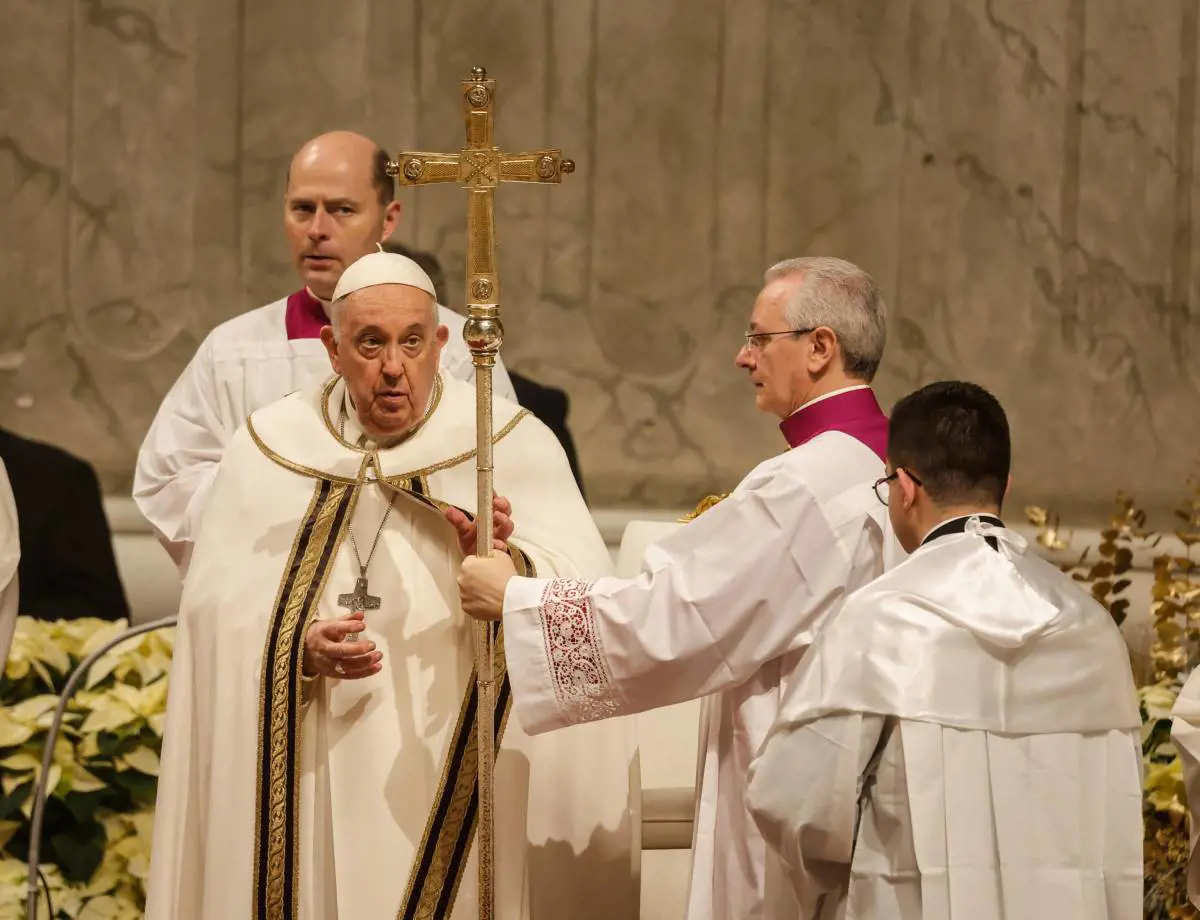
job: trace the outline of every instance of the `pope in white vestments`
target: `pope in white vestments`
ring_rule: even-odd
[[[886,494],[896,533],[912,555],[850,598],[819,634],[789,685],[778,719],[751,771],[749,804],[769,843],[780,855],[805,920],[1136,920],[1142,916],[1142,848],[1140,722],[1127,646],[1107,611],[1055,566],[1040,558],[994,514],[1004,489],[1008,478],[1008,433],[1001,406],[977,386],[947,383],[930,385],[897,404],[892,413]]]
[[[19,594],[18,571],[20,559],[20,547],[18,521],[15,501],[5,466],[0,460],[0,673],[2,673],[15,630],[19,611]]]
[[[477,916],[475,732],[475,694],[469,621],[458,606],[456,583],[463,537],[444,516],[448,508],[475,509],[475,388],[438,372],[432,286],[412,260],[375,253],[352,265],[341,278],[327,339],[341,377],[258,410],[229,442],[207,507],[184,588],[164,739],[147,908],[150,920],[369,920],[399,917],[463,920]],[[637,829],[631,822],[629,775],[635,753],[626,725],[588,726],[571,735],[532,738],[508,715],[511,697],[507,678],[499,682],[494,720],[500,742],[496,765],[496,916],[505,920],[616,920],[637,915]],[[605,570],[610,559],[553,433],[515,404],[495,400],[494,483],[511,501],[507,550],[522,570],[553,576]]]
[[[516,716],[527,731],[536,733],[706,696],[687,917],[691,920],[757,920],[793,916],[790,891],[768,901],[766,883],[773,858],[745,808],[746,770],[776,716],[782,691],[822,620],[838,608],[847,593],[877,577],[884,565],[886,514],[871,489],[883,472],[887,422],[869,386],[884,345],[884,304],[868,274],[837,259],[796,259],[769,269],[737,362],[749,372],[759,408],[778,414],[790,450],[759,465],[722,501],[646,552],[639,577],[516,577],[504,559],[467,559],[460,582],[467,613],[485,619],[502,615]]]
[[[396,229],[401,204],[393,199],[392,180],[378,169],[378,160],[387,158],[368,138],[336,131],[307,143],[291,162],[285,206],[285,230],[305,286],[289,296],[221,323],[210,332],[164,399],[139,451],[133,486],[134,500],[178,565],[184,570],[223,451],[250,414],[292,392],[314,388],[329,376],[329,359],[319,337],[328,320],[329,303],[343,268],[372,251]],[[462,336],[465,317],[439,304],[438,319],[450,332],[441,354],[442,370],[447,376],[473,382],[474,367]],[[516,396],[502,362],[493,370],[494,394],[516,402]]]

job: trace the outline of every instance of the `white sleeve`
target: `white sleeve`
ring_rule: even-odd
[[[176,563],[184,570],[197,532],[200,518],[225,448],[233,434],[244,421],[225,418],[217,391],[210,340],[206,339],[170,390],[161,405],[139,451],[134,477],[133,498]]]
[[[511,579],[504,600],[505,645],[516,713],[527,732],[547,731],[568,724],[636,712],[697,698],[741,684],[770,660],[808,644],[815,622],[841,598],[851,564],[811,492],[791,472],[774,467],[768,474],[750,478],[730,496],[646,552],[641,575],[631,579]]]
[[[860,789],[860,780],[880,739],[885,720],[882,716],[854,714],[827,717],[797,726],[784,724],[771,732],[750,769],[746,802],[762,835],[784,864],[804,917],[816,917],[822,897],[840,891],[848,882]]]

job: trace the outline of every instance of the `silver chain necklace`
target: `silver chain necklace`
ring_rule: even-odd
[[[382,598],[369,594],[367,571],[376,551],[385,525],[394,507],[395,497],[393,493],[383,515],[368,554],[366,561],[362,560],[355,537],[352,522],[347,525],[351,545],[359,572],[353,592],[339,595],[338,605],[353,612],[362,612],[379,609]],[[343,400],[339,420],[339,436],[345,441],[345,424],[347,415],[345,405]]]

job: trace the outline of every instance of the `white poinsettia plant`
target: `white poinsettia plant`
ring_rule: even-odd
[[[109,651],[95,663],[68,705],[63,728],[54,747],[39,863],[54,911],[50,915],[44,896],[40,898],[39,919],[134,920],[143,916],[154,803],[174,631],[161,630],[135,637]],[[0,920],[24,919],[30,822],[36,784],[50,724],[69,675],[81,661],[125,630],[127,623],[89,620],[47,622],[21,617],[0,683]]]

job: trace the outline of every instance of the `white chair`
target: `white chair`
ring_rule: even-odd
[[[111,532],[118,571],[129,604],[131,626],[177,615],[182,587],[178,569],[131,498],[109,496],[103,501]]]

